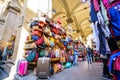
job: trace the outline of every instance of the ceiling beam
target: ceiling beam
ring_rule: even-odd
[[[77,16],[73,15],[72,16],[74,20],[73,21],[75,24],[75,26],[78,26],[78,22],[76,17]]]
[[[56,17],[62,15],[60,14],[64,14],[66,16],[68,15],[64,12],[57,12],[56,14],[52,16],[52,19],[55,19]],[[62,18],[64,18],[63,16]]]
[[[63,8],[64,8],[64,4],[60,1],[62,0],[58,0],[59,4],[60,3]],[[54,2],[53,0],[52,1]],[[55,4],[56,4],[57,3],[55,3]]]
[[[61,0],[64,5],[64,8],[67,14],[68,14],[67,17],[71,17],[70,12],[69,6],[68,5],[66,1],[67,0]]]
[[[89,17],[87,17],[85,18],[79,22],[79,26],[81,26],[81,22],[82,23],[86,20],[88,19],[89,21]]]
[[[82,1],[80,2],[74,6],[72,10],[71,10],[74,14],[74,11],[82,5]]]

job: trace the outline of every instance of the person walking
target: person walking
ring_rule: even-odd
[[[92,50],[89,45],[86,49],[87,55],[87,60],[88,64],[92,64],[92,53],[93,55]]]
[[[77,41],[74,46],[74,56],[73,65],[78,65],[77,61],[79,53],[78,45],[79,46],[78,42]]]

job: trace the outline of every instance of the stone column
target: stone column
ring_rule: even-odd
[[[25,28],[24,22],[25,14],[27,6],[27,4],[28,0],[24,0],[23,7],[21,11],[21,15],[19,19],[20,24],[19,22],[18,24],[18,28],[19,27],[17,31],[17,34],[15,42],[14,50],[12,58],[15,60],[15,64],[16,65],[12,66],[11,71],[9,75],[8,80],[13,80],[15,76],[16,72],[17,64],[18,60],[23,57],[23,55],[24,49],[23,51],[25,39],[28,32],[27,31]]]
[[[17,20],[18,16],[16,15],[21,11],[19,9],[15,7],[15,8],[11,6],[9,6],[8,9],[7,17],[6,18],[4,27],[2,35],[1,44],[2,48],[3,47],[7,46],[7,43],[12,34],[16,34],[17,29],[16,24],[17,26]]]
[[[27,4],[28,0],[25,0],[23,4],[23,7],[21,11],[21,14],[18,20],[20,20],[17,22],[19,22],[17,27],[18,27],[17,31],[16,35],[17,34],[16,38],[15,43],[13,54],[12,58],[15,60],[16,60],[17,63],[17,60],[23,57],[24,51],[23,49],[24,47],[25,42],[24,44],[26,37],[28,34],[27,30],[25,29],[26,25],[24,24],[25,18],[25,14],[27,6]]]
[[[3,33],[5,20],[0,20],[0,42],[2,38],[2,33]]]

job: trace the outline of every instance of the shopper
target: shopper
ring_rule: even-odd
[[[77,61],[79,53],[78,45],[79,45],[77,41],[74,46],[74,58],[73,63],[74,67],[76,65],[78,65]]]
[[[103,72],[102,77],[109,79],[113,78],[112,77],[109,72],[108,69],[108,64],[107,66],[108,63],[110,54],[102,55],[101,53],[100,56],[102,58],[103,64]]]
[[[89,45],[86,49],[87,55],[87,60],[88,64],[92,64],[92,53],[93,55],[92,50]]]

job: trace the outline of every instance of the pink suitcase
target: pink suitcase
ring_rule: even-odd
[[[23,76],[27,74],[28,72],[28,62],[25,60],[23,60],[19,62],[18,67],[18,72],[17,73],[21,76]]]

